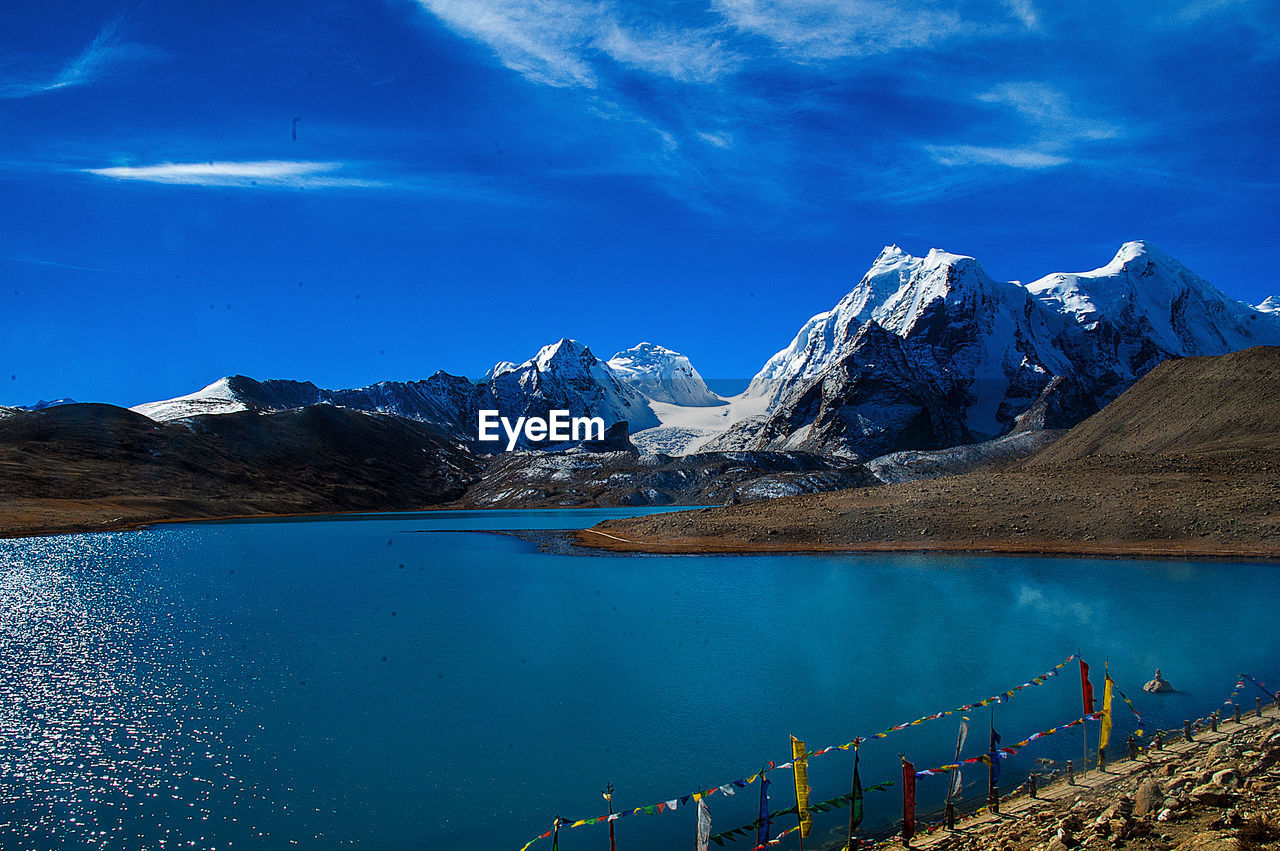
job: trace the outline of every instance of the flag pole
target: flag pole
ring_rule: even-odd
[[[612,799],[614,788],[611,783],[606,785],[606,789],[601,793],[608,803],[609,814],[613,816]],[[616,851],[614,822],[611,818],[608,823],[609,829],[610,851]]]

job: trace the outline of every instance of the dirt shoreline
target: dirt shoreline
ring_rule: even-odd
[[[672,554],[820,552],[983,552],[1007,554],[1141,557],[1280,559],[1280,458],[1268,449],[1179,455],[1122,454],[1023,466],[871,488],[781,498],[763,503],[608,521],[577,535],[580,544],[610,551]]]
[[[1154,546],[1147,542],[1094,542],[995,540],[932,541],[925,544],[906,541],[872,541],[850,545],[824,544],[780,544],[732,542],[716,539],[685,539],[677,542],[646,540],[622,540],[606,537],[594,528],[573,532],[575,542],[581,547],[617,553],[685,555],[776,554],[873,554],[882,553],[1027,555],[1032,556],[1075,556],[1125,558],[1224,559],[1244,559],[1280,562],[1280,552],[1268,547],[1226,546],[1217,547],[1185,546]]]

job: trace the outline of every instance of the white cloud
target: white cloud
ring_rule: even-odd
[[[657,21],[647,22],[625,19],[617,7],[586,0],[418,0],[419,4],[459,34],[486,44],[504,65],[535,82],[562,87],[572,86],[595,88],[599,82],[600,64],[604,59],[683,82],[709,82],[737,67],[741,58],[726,49],[713,33],[703,29],[674,27]]]
[[[617,22],[609,22],[595,39],[599,48],[619,63],[682,82],[711,82],[732,71],[741,63],[742,57],[725,49],[722,43],[707,32],[696,30],[679,30],[667,27],[653,28],[643,32],[638,29],[627,29]]]
[[[1029,30],[1035,31],[1040,29],[1039,14],[1030,0],[1002,0],[1002,5]]]
[[[334,173],[341,168],[342,163],[294,161],[260,161],[232,162],[224,161],[199,163],[165,163],[143,166],[117,166],[82,170],[88,173],[112,179],[168,184],[219,187],[272,187],[295,188],[374,187],[387,185],[381,182],[341,176]]]
[[[24,67],[16,67],[16,61],[11,59],[7,67],[0,71],[0,99],[16,99],[30,97],[49,92],[91,84],[119,74],[127,67],[145,65],[165,58],[165,52],[145,45],[124,41],[119,34],[120,24],[118,19],[106,23],[92,41],[75,59],[57,68],[38,67],[41,63],[26,62]]]
[[[504,65],[534,81],[555,86],[595,86],[597,81],[593,67],[578,54],[582,45],[590,40],[588,34],[599,29],[600,7],[575,0],[418,0],[422,6],[459,34],[482,41],[493,51]]]
[[[1064,94],[1050,86],[1034,82],[1007,82],[976,96],[980,102],[1008,107],[1013,109],[1047,135],[1050,140],[1062,143],[1083,140],[1098,140],[1114,138],[1120,134],[1119,128],[1105,122],[1080,117],[1073,114],[1068,99]]]
[[[731,134],[726,132],[713,133],[709,132],[698,131],[697,135],[705,142],[713,146],[724,149],[732,148],[733,142],[733,138]]]
[[[936,161],[945,166],[986,165],[993,165],[1024,169],[1044,169],[1062,165],[1070,161],[1066,158],[1030,148],[992,147],[965,145],[928,145],[924,148]]]
[[[810,61],[882,54],[901,49],[926,47],[962,34],[971,29],[954,11],[931,8],[915,8],[877,0],[713,0],[713,7],[727,18],[737,29],[767,37],[795,59]]]

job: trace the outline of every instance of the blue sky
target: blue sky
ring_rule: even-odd
[[[1125,239],[1146,238],[1233,296],[1255,303],[1280,289],[1275,270],[1280,153],[1280,5],[1240,0],[1121,3],[978,0],[946,4],[908,0],[712,0],[692,3],[565,0],[368,0],[362,3],[49,3],[0,7],[0,405],[64,396],[128,405],[189,392],[227,373],[307,379],[332,388],[425,377],[438,369],[476,376],[497,360],[521,361],[561,335],[581,339],[602,357],[646,339],[684,351],[705,376],[748,377],[814,313],[832,306],[889,242],[919,255],[934,246],[977,257],[995,278],[1020,280],[1103,265]]]

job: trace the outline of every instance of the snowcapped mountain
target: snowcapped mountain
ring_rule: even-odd
[[[311,383],[282,380],[257,381],[245,376],[235,375],[222,378],[193,393],[173,399],[141,404],[130,409],[156,421],[171,421],[204,414],[225,414],[248,410],[263,412],[302,407],[324,401],[322,391]]]
[[[1108,264],[1092,271],[1050,274],[1027,285],[991,279],[976,259],[935,249],[918,258],[893,245],[884,249],[855,287],[830,310],[808,319],[789,345],[767,361],[743,394],[726,400],[711,392],[685,355],[645,342],[601,362],[585,345],[567,338],[545,347],[524,363],[499,362],[478,383],[440,371],[423,381],[382,383],[350,390],[325,390],[305,381],[261,381],[233,375],[186,396],[133,408],[156,420],[176,420],[200,414],[286,410],[324,403],[363,411],[387,413],[427,423],[463,442],[475,440],[478,410],[495,409],[506,417],[544,416],[554,408],[604,418],[607,426],[626,421],[636,446],[646,451],[679,454],[709,450],[804,450],[865,460],[898,450],[932,450],[981,441],[1028,429],[1068,427],[1093,414],[1166,357],[1222,354],[1260,344],[1280,345],[1280,298],[1272,297],[1255,307],[1234,300],[1149,244],[1129,241]]]
[[[569,410],[572,416],[601,416],[607,426],[626,420],[632,432],[659,425],[658,419],[644,396],[619,378],[584,345],[576,341],[565,338],[541,349],[534,358],[521,364],[511,371],[502,373],[482,387],[482,407],[497,409],[507,416],[546,415],[551,408]]]
[[[241,411],[270,412],[327,404],[360,411],[390,414],[430,424],[462,441],[476,440],[478,410],[493,409],[514,420],[517,416],[545,416],[550,409],[567,409],[575,416],[601,416],[608,427],[624,419],[636,430],[660,424],[646,398],[620,380],[582,344],[565,339],[541,349],[535,357],[509,369],[494,369],[498,376],[478,383],[440,371],[425,380],[410,382],[382,382],[358,389],[324,390],[309,382],[281,380],[259,381],[240,375],[223,378],[194,393],[174,399],[137,405],[132,410],[158,421],[172,421],[203,414],[223,414]]]
[[[725,404],[723,399],[712,392],[686,356],[663,347],[645,341],[631,348],[616,354],[605,363],[614,374],[652,401],[687,407],[717,406]]]
[[[500,361],[488,370],[485,374],[483,380],[489,381],[497,377],[513,371],[517,368],[517,365],[508,361]]]
[[[1232,300],[1178,263],[1144,242],[1126,243],[1109,264],[1091,272],[1049,275],[1029,285],[992,280],[975,259],[934,250],[921,259],[892,246],[884,249],[860,283],[832,309],[807,321],[789,347],[768,360],[745,394],[766,400],[764,415],[739,422],[704,445],[709,449],[808,449],[867,458],[898,449],[934,449],[989,438],[1023,427],[1067,427],[1100,408],[1166,357],[1220,354],[1258,344],[1280,344],[1280,318]]]
[[[1104,404],[1167,357],[1223,354],[1261,343],[1280,342],[1280,322],[1258,309],[1232,299],[1153,246],[1140,242],[1127,242],[1107,265],[1089,272],[1052,274],[1028,284],[1026,288],[1057,322],[1055,343],[1068,355],[1084,377],[1091,378],[1100,404]]]

